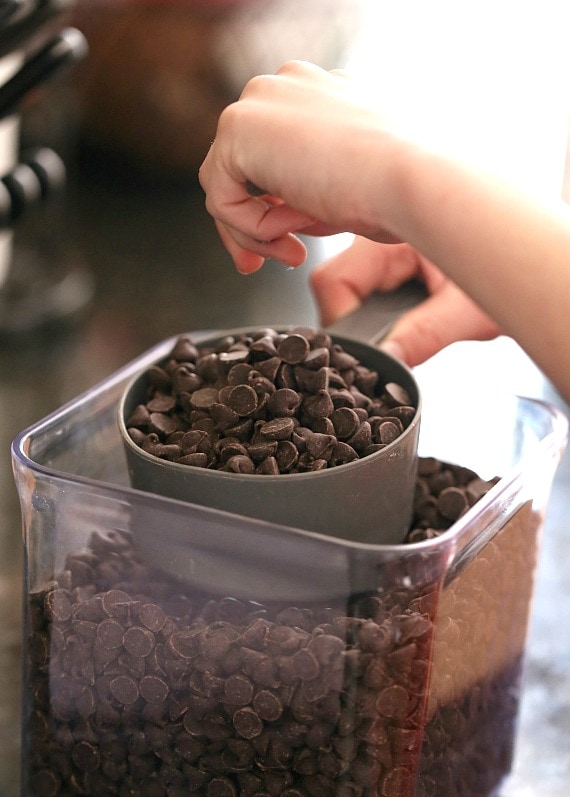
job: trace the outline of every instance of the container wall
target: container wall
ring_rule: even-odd
[[[14,467],[21,503],[26,554],[23,776],[25,797],[65,795],[165,795],[325,797],[491,797],[509,770],[516,727],[521,669],[542,518],[551,481],[564,440],[565,426],[552,410],[537,402],[515,401],[503,409],[493,400],[493,419],[509,419],[503,446],[478,445],[477,462],[489,459],[484,477],[495,474],[494,461],[511,470],[484,498],[440,536],[407,546],[368,546],[348,543],[129,490],[116,422],[116,404],[133,368],[21,436],[14,446]],[[453,425],[435,439],[434,456],[445,458],[447,436],[451,461],[473,468],[470,444],[459,452]],[[482,441],[488,418],[480,405],[464,435]],[[430,488],[435,505],[443,483],[435,478]]]
[[[176,515],[133,512],[133,503],[55,479],[36,480],[26,532],[28,561],[26,712],[24,740],[27,795],[64,794],[240,794],[379,794],[396,797],[488,795],[509,769],[518,703],[518,689],[537,547],[539,517],[527,504],[476,552],[453,556],[453,546],[415,547],[378,558],[374,565],[375,589],[361,551],[348,556],[321,546],[321,563],[336,576],[321,579],[315,551],[310,551],[315,578],[312,590],[295,587],[299,553],[292,544],[278,552],[282,579],[273,592],[257,564],[242,565],[240,545],[233,550],[236,576],[229,591],[222,582],[226,565],[212,544],[207,564],[204,555],[208,533],[231,534],[233,529],[205,525],[201,516],[187,522],[188,579],[153,566],[156,552],[146,541],[143,517],[152,519],[152,533],[163,520],[162,547],[181,557]],[[206,581],[190,564],[196,559],[209,570]],[[260,548],[271,551],[270,540],[254,532]]]
[[[439,604],[432,654],[432,672],[418,786],[415,797],[478,797],[492,794],[511,768],[521,683],[521,674],[542,519],[530,502],[522,507],[485,546],[470,559],[444,587]]]
[[[438,554],[391,558],[375,567],[378,590],[357,591],[359,568],[347,557],[329,561],[345,590],[325,580],[300,600],[267,593],[267,581],[248,570],[238,598],[218,581],[213,562],[210,590],[190,576],[186,582],[154,567],[139,544],[141,516],[124,503],[81,491],[81,500],[69,499],[69,485],[52,482],[36,484],[35,505],[26,534],[28,540],[27,661],[24,745],[26,795],[87,794],[91,795],[266,794],[310,795],[353,794],[413,795],[425,720],[431,652],[439,593],[448,557]],[[282,570],[297,566],[294,548],[282,557]]]

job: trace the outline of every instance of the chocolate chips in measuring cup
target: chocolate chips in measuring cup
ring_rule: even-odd
[[[126,422],[130,438],[149,454],[180,464],[241,473],[272,475],[315,471],[338,466],[369,455],[387,446],[400,436],[415,416],[416,409],[405,389],[396,383],[384,383],[381,374],[366,367],[325,332],[300,328],[284,334],[267,328],[253,335],[227,336],[216,347],[199,348],[187,335],[178,338],[164,364],[152,366],[148,371],[148,397],[132,411]]]

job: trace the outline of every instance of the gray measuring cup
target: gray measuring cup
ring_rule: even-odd
[[[374,344],[384,336],[396,317],[425,297],[425,289],[418,283],[412,282],[397,291],[386,294],[375,294],[354,313],[327,329],[333,339],[368,368],[378,371],[384,383],[395,382],[406,390],[416,410],[413,420],[396,440],[378,452],[346,464],[316,472],[272,475],[242,474],[189,466],[164,460],[146,452],[133,441],[127,432],[126,421],[136,406],[146,401],[148,382],[147,372],[139,374],[127,387],[119,406],[119,427],[126,453],[128,469],[132,486],[140,490],[256,519],[352,541],[374,544],[397,544],[403,541],[411,520],[416,474],[421,402],[418,386],[410,370],[400,362],[378,349]],[[214,332],[210,335],[195,338],[197,346],[210,346],[229,335],[254,331],[242,328]],[[366,344],[356,338],[367,329],[375,332]],[[288,331],[287,327],[276,325],[277,331]]]

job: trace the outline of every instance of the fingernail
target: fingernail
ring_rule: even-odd
[[[260,265],[253,268],[247,266],[235,265],[237,272],[242,275],[247,276],[254,273],[260,269],[264,265],[265,259]]]
[[[380,344],[378,348],[385,353],[394,358],[401,361],[405,359],[403,347],[397,342],[392,340],[385,340]]]

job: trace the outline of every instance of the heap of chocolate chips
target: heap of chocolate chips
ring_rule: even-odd
[[[438,537],[448,529],[478,501],[499,481],[499,477],[494,477],[488,480],[483,479],[475,472],[467,467],[445,462],[433,457],[419,457],[414,502],[413,515],[411,527],[405,539],[405,543],[414,543]]]
[[[354,596],[349,605],[265,606],[255,602],[200,594],[154,571],[139,560],[130,534],[114,530],[106,537],[94,532],[89,549],[70,554],[56,579],[30,595],[29,688],[31,703],[26,726],[30,797],[57,797],[62,794],[102,797],[183,797],[189,794],[211,797],[361,797],[375,794],[392,797],[410,792],[419,753],[417,748],[433,626],[433,584],[421,595],[405,589],[380,596]]]
[[[70,552],[61,571],[29,595],[26,742],[26,793],[32,797],[87,795],[94,797],[186,797],[189,793],[209,797],[399,797],[415,793],[421,742],[424,731],[426,693],[439,587],[429,582],[403,588],[393,572],[385,575],[390,588],[317,605],[263,605],[257,602],[253,583],[251,600],[205,594],[158,571],[141,559],[131,532],[111,530],[105,535],[94,531],[87,548]],[[476,684],[472,689],[483,710],[474,712],[474,695],[459,695],[457,704],[443,707],[430,738],[430,749],[439,755],[433,781],[429,756],[422,765],[428,797],[460,793],[438,788],[450,765],[446,752],[453,741],[453,763],[459,770],[481,728],[481,761],[490,748],[494,750],[508,688]],[[418,495],[410,542],[435,536],[451,526],[462,496],[466,506],[492,486],[468,469],[424,457],[419,462]],[[478,797],[485,792],[475,786],[461,790],[462,797]],[[488,777],[497,779],[505,762],[500,760]],[[464,716],[470,717],[469,733],[463,734]]]
[[[363,365],[325,332],[298,328],[287,334],[266,328],[251,336],[227,336],[214,348],[198,348],[189,336],[180,336],[163,364],[153,366],[147,371],[148,395],[145,402],[138,405],[126,420],[129,435],[144,451],[163,459],[187,465],[241,473],[272,475],[320,470],[344,464],[376,452],[398,438],[414,418],[416,411],[406,390],[394,383],[385,384],[379,374]]]

